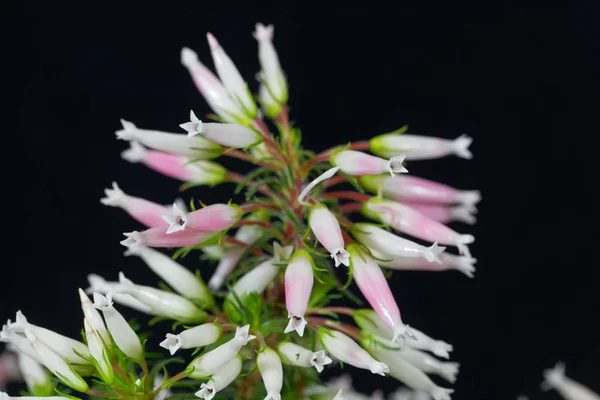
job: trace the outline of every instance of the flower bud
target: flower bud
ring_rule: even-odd
[[[388,366],[384,363],[376,360],[370,356],[368,352],[361,347],[347,335],[338,331],[326,329],[321,327],[318,332],[319,338],[323,345],[330,354],[337,359],[343,362],[358,368],[369,370],[373,373],[385,376],[385,372],[389,372]]]
[[[443,245],[451,245],[456,246],[461,254],[470,257],[470,252],[467,245],[474,241],[473,235],[467,234],[463,235],[438,222],[428,218],[414,209],[401,203],[393,201],[376,198],[371,198],[369,201],[363,204],[363,213],[367,216],[390,226],[400,232],[426,241],[439,243]]]
[[[246,345],[250,341],[257,337],[249,334],[249,325],[246,326],[237,328],[234,338],[214,349],[198,357],[189,364],[188,368],[190,371],[189,376],[194,379],[197,379],[210,376],[214,374],[236,356],[242,347]]]
[[[125,246],[132,250],[141,245],[149,247],[158,247],[175,248],[193,246],[206,241],[211,238],[211,233],[207,232],[201,232],[189,230],[178,231],[170,234],[166,232],[167,227],[165,226],[151,228],[141,232],[135,231],[123,233],[127,238],[119,243]]]
[[[251,119],[244,115],[244,111],[229,95],[220,80],[204,65],[199,61],[196,53],[188,48],[184,47],[181,52],[181,62],[188,70],[196,86],[209,105],[218,116],[226,122],[250,124]]]
[[[127,251],[125,254],[139,256],[147,265],[150,269],[160,277],[172,288],[181,295],[191,300],[195,303],[205,308],[210,308],[214,306],[214,299],[203,281],[193,273],[186,268],[175,261],[170,257],[154,249],[144,246],[138,246]]]
[[[381,360],[387,364],[389,368],[389,374],[409,387],[414,390],[425,392],[429,394],[436,400],[451,400],[450,394],[455,390],[440,387],[435,384],[426,374],[401,357],[397,357],[398,350],[390,350],[370,341],[365,340],[363,344],[374,357]]]
[[[308,304],[314,281],[313,268],[313,261],[309,254],[304,250],[297,250],[292,256],[285,271],[285,288],[286,306],[288,313],[289,323],[283,332],[288,333],[295,330],[302,337],[307,323],[304,317]]]
[[[134,284],[131,280],[127,279],[121,271],[119,274],[119,281],[120,285],[115,288],[116,292],[129,294],[148,306],[158,315],[179,321],[189,323],[206,321],[207,314],[191,302],[182,296],[152,287]]]
[[[202,160],[192,160],[185,156],[158,151],[145,149],[142,145],[134,141],[130,141],[130,148],[121,153],[122,158],[131,163],[142,163],[151,169],[163,175],[185,182],[191,182],[197,185],[216,185],[225,181],[227,170],[219,164],[214,162]]]
[[[115,293],[113,289],[120,284],[116,281],[108,282],[102,277],[96,274],[89,274],[87,278],[90,286],[84,291],[88,294],[91,294],[95,292],[105,295],[112,291],[112,300],[117,303],[147,314],[152,314],[152,309],[135,298],[129,295],[122,293]]]
[[[171,355],[174,355],[179,348],[188,349],[209,345],[217,341],[221,335],[222,329],[220,325],[213,323],[207,323],[186,330],[176,335],[168,333],[166,335],[166,339],[161,342],[160,346],[169,350]]]
[[[27,339],[24,335],[16,332],[11,326],[14,326],[9,319],[7,323],[2,326],[2,330],[0,332],[0,342],[4,342],[11,346],[17,351],[21,354],[23,354],[35,360],[40,363],[39,357]]]
[[[374,251],[372,253],[377,259],[377,263],[383,267],[398,270],[410,270],[435,271],[456,270],[464,274],[470,278],[474,278],[476,259],[463,256],[454,255],[447,253],[443,253],[439,255],[440,263],[432,263],[422,258],[402,257],[393,257]]]
[[[387,281],[380,267],[375,263],[373,259],[356,244],[351,244],[347,247],[352,256],[351,260],[353,277],[361,292],[382,320],[393,332],[391,340],[400,343],[400,337],[404,338],[406,335],[410,336],[410,332],[402,321],[399,309]]]
[[[409,171],[403,166],[404,158],[402,155],[392,157],[388,160],[354,150],[344,150],[338,152],[331,156],[330,161],[332,165],[339,167],[341,171],[349,175],[357,176],[368,175],[377,175],[389,172],[393,178],[394,174],[406,173]]]
[[[310,227],[317,239],[326,250],[330,252],[330,257],[334,259],[336,268],[341,264],[347,266],[351,265],[349,260],[350,254],[344,248],[344,241],[340,226],[334,214],[323,204],[319,204],[311,209],[309,216],[309,223]]]
[[[264,400],[281,400],[281,392],[283,384],[283,370],[281,361],[277,352],[268,347],[263,347],[259,352],[257,356],[257,365],[267,392],[267,395]]]
[[[48,370],[35,359],[30,357],[24,353],[17,351],[17,362],[28,391],[36,396],[47,397],[54,393],[53,386]]]
[[[73,364],[86,365],[90,363],[83,357],[90,356],[87,346],[83,343],[67,337],[45,328],[29,323],[27,319],[21,311],[17,311],[16,318],[16,322],[12,324],[9,328],[14,330],[19,333],[24,333],[27,329],[47,347],[52,349],[52,352]],[[43,365],[45,360],[38,358]]]
[[[258,100],[260,104],[262,112],[269,118],[274,119],[282,112],[282,105],[278,101],[274,99],[269,91],[265,85],[261,84],[259,87]]]
[[[374,137],[370,141],[370,149],[373,153],[383,157],[392,157],[398,155],[405,155],[407,160],[424,160],[440,158],[452,154],[465,159],[472,159],[472,154],[468,148],[472,142],[472,138],[466,135],[462,135],[453,140],[417,135],[389,133]]]
[[[159,151],[176,154],[196,159],[212,159],[221,155],[223,150],[221,146],[202,137],[190,137],[183,134],[173,133],[151,130],[139,129],[131,122],[121,119],[123,129],[116,131],[116,138],[127,141],[135,141],[145,146]]]
[[[235,380],[240,373],[242,368],[242,362],[241,358],[238,354],[212,375],[210,379],[207,383],[203,383],[199,391],[194,394],[201,399],[212,400],[216,393],[217,393],[225,388]]]
[[[193,111],[190,111],[190,121],[179,125],[182,129],[186,130],[188,136],[193,137],[199,135],[215,143],[232,148],[247,148],[261,143],[263,140],[261,133],[247,126],[238,124],[216,123],[204,123],[196,117]]]
[[[459,370],[460,364],[453,362],[443,362],[420,350],[409,348],[397,351],[397,355],[401,357],[422,371],[428,374],[436,374],[440,376],[450,383],[454,383]]]
[[[84,326],[86,339],[90,353],[96,363],[96,367],[104,383],[108,384],[112,384],[114,380],[114,371],[107,350],[107,346],[113,343],[109,340],[104,342],[98,334],[98,331],[94,330],[93,328],[86,318],[84,318]]]
[[[481,196],[480,192],[476,190],[470,191],[464,191],[453,188],[447,185],[417,177],[404,175],[402,176],[389,177],[377,176],[364,176],[360,178],[360,183],[369,191],[375,193],[381,188],[383,196],[392,200],[405,201],[427,204],[446,204],[446,205],[459,203],[471,210],[475,210],[475,205],[481,200]]]
[[[263,262],[241,277],[233,286],[232,291],[228,296],[228,300],[233,301],[235,300],[233,293],[239,298],[242,299],[250,293],[255,292],[259,294],[263,292],[276,276],[280,268],[275,264],[275,260],[273,258]]]
[[[258,42],[259,52],[259,59],[261,67],[260,77],[264,87],[268,90],[269,96],[281,104],[287,103],[288,99],[288,90],[285,76],[281,68],[277,53],[272,43],[274,27],[271,25],[266,26],[257,22],[255,31],[253,35]]]
[[[439,246],[435,242],[431,247],[426,247],[391,233],[372,224],[366,223],[355,223],[351,229],[352,235],[359,241],[368,247],[387,256],[400,257],[425,257],[427,261],[441,263],[439,256],[446,248]]]
[[[234,64],[215,38],[211,33],[207,33],[207,37],[215,67],[218,75],[230,96],[244,111],[245,115],[250,118],[254,118],[258,112],[257,107],[249,90],[245,82]]]
[[[112,297],[111,291],[105,296],[94,291],[93,295],[94,301],[94,305],[97,309],[101,310],[113,340],[117,347],[128,357],[139,363],[144,360],[143,348],[140,340],[138,336],[125,319],[113,306]]]
[[[324,369],[324,365],[332,364],[332,359],[327,356],[324,350],[313,352],[296,344],[289,342],[284,342],[279,344],[278,349],[279,353],[287,363],[295,366],[304,367],[313,367],[320,373]]]
[[[147,227],[156,227],[165,225],[162,215],[169,212],[169,208],[144,199],[125,194],[118,186],[116,182],[112,182],[113,189],[105,189],[105,193],[106,197],[100,200],[102,204],[109,206],[121,208],[129,214],[133,218]]]
[[[110,346],[111,344],[110,337],[107,330],[103,320],[98,310],[94,306],[92,302],[86,294],[82,289],[78,289],[79,294],[82,307],[86,323],[89,323],[93,331],[98,333],[106,346]]]
[[[176,202],[173,205],[173,211],[167,214],[163,215],[163,219],[170,225],[166,232],[167,234],[187,230],[198,232],[218,232],[229,228],[237,222],[243,213],[240,207],[235,205],[221,204],[216,204],[210,205],[189,213]]]
[[[82,392],[88,391],[88,385],[83,378],[76,373],[63,357],[51,350],[51,348],[39,339],[33,331],[44,332],[30,324],[29,324],[24,327],[25,335],[31,344],[42,364],[56,376],[61,382],[75,390]],[[86,347],[86,354],[89,354]]]

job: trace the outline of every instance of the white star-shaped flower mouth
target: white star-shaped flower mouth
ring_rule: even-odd
[[[168,350],[169,350],[171,355],[174,355],[181,346],[181,340],[179,335],[176,335],[169,333],[166,334],[166,339],[162,341],[159,345],[164,348]]]
[[[405,155],[401,155],[399,156],[395,156],[390,158],[387,165],[387,170],[390,172],[391,176],[395,176],[395,174],[404,173],[408,173],[408,170],[404,167],[402,163],[403,163],[406,157]]]
[[[97,292],[93,292],[93,297],[94,301],[93,306],[97,309],[101,310],[105,310],[111,307],[112,307],[113,303],[112,298],[112,293],[110,290],[105,296]]]
[[[170,225],[166,232],[168,234],[184,230],[187,225],[188,218],[186,210],[182,207],[180,203],[176,201],[173,205],[173,214],[163,215],[160,217]]]
[[[266,26],[261,23],[257,23],[253,35],[256,40],[272,40],[274,27],[275,26],[271,25]]]
[[[133,248],[142,245],[142,237],[139,231],[132,231],[134,232],[123,233],[127,238],[121,241],[120,244],[127,247]]]
[[[104,190],[106,197],[101,199],[100,202],[105,205],[110,206],[118,206],[125,195],[123,191],[119,188],[116,182],[112,182],[112,189],[106,189]]]
[[[212,400],[216,393],[213,380],[202,384],[200,389],[199,391],[195,393],[195,396],[205,400]]]
[[[408,325],[401,324],[393,328],[393,334],[392,341],[398,344],[402,349],[405,343],[406,338],[409,338],[413,340],[417,339],[413,332],[409,329]]]
[[[370,371],[374,374],[378,374],[384,376],[385,376],[385,373],[389,373],[389,367],[384,363],[380,362],[376,362],[372,365],[371,366]]]
[[[324,365],[326,365],[332,363],[332,359],[330,358],[326,355],[324,350],[321,350],[314,353],[313,352],[313,356],[311,360],[311,365],[320,373],[324,369]]]
[[[120,121],[124,129],[116,131],[115,133],[118,139],[123,140],[129,141],[135,138],[135,134],[137,131],[137,127],[132,123],[123,119],[120,120]]]
[[[334,259],[335,265],[335,267],[337,267],[341,264],[346,265],[344,266],[349,266],[349,261],[350,255],[345,249],[340,247],[335,249],[331,252],[330,257]]]
[[[334,396],[333,400],[345,400],[345,397],[343,395],[343,391],[341,388],[337,393],[335,397]]]
[[[238,327],[236,330],[235,338],[237,341],[242,343],[242,345],[245,345],[250,341],[256,338],[256,336],[252,335],[249,334],[249,325],[246,325],[242,327]]]
[[[289,320],[289,322],[287,326],[284,331],[284,333],[287,333],[291,332],[295,330],[298,334],[298,335],[302,337],[307,323],[303,316],[298,316],[290,313],[288,316]]]
[[[273,244],[273,255],[276,263],[279,263],[277,264],[288,262],[293,252],[294,248],[292,245],[283,247],[276,241],[274,241]]]
[[[194,112],[190,110],[190,121],[179,125],[180,127],[185,130],[190,137],[195,136],[203,132],[203,122],[198,118],[196,116]]]

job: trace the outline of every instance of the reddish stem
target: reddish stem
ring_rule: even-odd
[[[242,210],[247,213],[248,212],[262,209],[269,210],[279,211],[282,210],[278,206],[271,204],[246,204],[241,206]]]
[[[368,202],[371,196],[355,192],[347,191],[338,191],[336,192],[328,192],[321,194],[321,197],[328,198],[355,200],[361,202]]]
[[[353,316],[356,310],[351,308],[345,307],[322,307],[320,308],[310,309],[305,313],[310,314],[319,314],[325,312],[331,312],[339,314],[345,314],[343,315]]]
[[[326,326],[345,333],[353,338],[358,341],[362,340],[362,336],[359,329],[353,326],[340,322],[327,319],[326,318],[310,317],[308,320],[316,323],[322,326]]]
[[[339,207],[341,212],[343,213],[360,212],[362,209],[362,204],[360,203],[349,203],[342,205]]]
[[[328,179],[324,182],[323,183],[323,188],[328,188],[337,184],[347,182],[348,178],[345,176],[335,176],[333,177]]]
[[[303,165],[302,172],[306,174],[312,166],[318,163],[327,161],[332,154],[333,150],[340,147],[339,146],[326,150],[318,154],[312,159],[309,160]],[[370,147],[370,143],[367,141],[361,141],[353,143],[349,143],[347,149],[350,150],[368,150]]]
[[[86,392],[87,395],[104,398],[109,398],[110,396],[106,394],[92,389],[88,389]]]
[[[223,241],[229,244],[235,245],[244,248],[246,248],[250,246],[248,244],[231,237],[228,236],[223,238]],[[261,250],[257,248],[252,248],[252,253],[256,256],[260,257],[265,255],[265,253]]]
[[[254,225],[269,228],[270,226],[270,224],[266,222],[262,221],[242,220],[237,223],[238,228],[240,226]]]
[[[221,154],[224,156],[228,156],[234,158],[235,158],[246,161],[252,163],[256,163],[253,157],[252,156],[242,152],[242,151],[232,149],[228,149]]]

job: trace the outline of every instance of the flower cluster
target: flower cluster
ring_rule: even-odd
[[[21,312],[3,327],[1,337],[18,355],[30,395],[68,397],[78,392],[101,398],[152,400],[169,396],[169,390],[191,393],[201,399],[225,398],[279,400],[283,398],[340,399],[360,398],[351,388],[319,383],[319,372],[336,362],[395,379],[438,400],[450,399],[451,389],[438,386],[427,376],[434,373],[453,384],[460,365],[435,358],[448,359],[453,347],[405,324],[388,282],[392,270],[459,271],[473,278],[475,260],[468,249],[475,237],[452,230],[446,223],[460,221],[473,225],[480,194],[408,175],[407,162],[455,155],[469,160],[471,138],[463,135],[453,140],[406,134],[406,127],[368,140],[340,145],[317,154],[302,147],[300,130],[288,119],[288,85],[273,44],[273,26],[256,25],[260,69],[258,94],[254,96],[229,56],[211,33],[207,35],[216,75],[188,47],[181,51],[181,61],[214,113],[203,122],[192,110],[181,134],[145,129],[123,119],[116,138],[129,142],[130,148],[121,154],[125,161],[142,164],[159,173],[181,181],[183,191],[203,185],[235,184],[233,198],[227,202],[207,205],[193,199],[175,199],[169,207],[126,193],[115,183],[107,190],[101,204],[122,209],[146,228],[125,232],[126,255],[139,257],[166,284],[160,288],[135,284],[122,271],[114,282],[91,274],[88,289],[79,291],[83,313],[83,341],[74,340],[29,322]],[[154,317],[152,321],[173,320],[173,330],[160,343],[166,359],[158,362],[146,353],[143,337],[120,312],[125,306]],[[207,283],[176,260],[194,251],[200,251],[218,265]],[[255,166],[249,173],[239,175],[213,160],[219,157],[237,158]],[[359,305],[366,304],[350,290],[354,282],[370,308],[333,307],[330,303],[342,296]],[[169,377],[164,365],[183,360],[188,364]],[[458,255],[444,251],[455,246]]]

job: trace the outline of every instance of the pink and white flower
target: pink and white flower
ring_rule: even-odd
[[[357,223],[352,226],[351,231],[354,237],[369,248],[389,256],[398,257],[411,257],[415,258],[424,257],[427,261],[441,263],[439,256],[445,249],[445,247],[441,247],[434,243],[431,247],[426,247],[393,234],[372,224],[366,223]]]
[[[292,256],[285,271],[285,290],[286,306],[288,313],[289,322],[283,333],[288,333],[295,330],[302,337],[307,323],[304,317],[308,304],[314,281],[313,268],[313,261],[309,254],[304,250],[297,250]]]
[[[400,155],[385,159],[358,151],[352,150],[344,150],[334,154],[330,159],[331,164],[339,167],[341,171],[349,175],[357,176],[382,174],[388,172],[392,177],[397,174],[409,172],[403,165],[406,156]]]
[[[120,242],[124,246],[133,249],[138,246],[174,248],[193,246],[206,241],[213,236],[208,232],[202,232],[187,230],[178,231],[170,234],[166,233],[166,223],[164,226],[151,228],[141,232],[137,231],[123,233],[127,238]]]
[[[472,154],[468,148],[472,142],[472,138],[466,135],[462,135],[453,140],[418,135],[389,133],[374,137],[370,141],[370,150],[374,153],[382,157],[392,157],[400,154],[405,155],[407,160],[424,160],[440,158],[449,155],[455,155],[461,158],[468,159],[472,159]]]
[[[344,241],[340,226],[334,214],[323,204],[319,204],[311,209],[309,216],[309,225],[317,239],[326,250],[330,252],[330,257],[334,259],[335,267],[338,267],[341,263],[348,267],[350,254],[344,249]]]
[[[146,149],[142,145],[135,141],[130,141],[130,149],[121,152],[121,157],[131,163],[142,163],[151,169],[163,175],[185,182],[192,182],[199,185],[216,185],[225,181],[227,171],[224,167],[214,162],[203,160],[193,160],[185,156],[159,151]]]
[[[319,328],[318,335],[320,340],[325,348],[332,356],[341,361],[354,367],[368,370],[375,374],[385,376],[385,373],[389,372],[389,368],[386,364],[375,359],[364,349],[357,343],[345,334],[335,330],[330,330],[323,328]]]
[[[268,90],[269,96],[281,104],[287,103],[288,97],[288,90],[285,76],[283,72],[274,46],[272,42],[274,29],[273,25],[266,26],[260,23],[256,23],[256,31],[252,34],[258,43],[258,47],[259,59],[261,67],[260,77],[264,87]]]
[[[409,329],[402,321],[399,309],[390,288],[386,278],[380,268],[371,257],[356,244],[352,244],[347,247],[351,257],[352,272],[354,279],[361,292],[379,316],[382,321],[393,331],[391,340],[400,343],[401,339],[407,336],[411,336]]]
[[[190,111],[190,121],[179,125],[182,129],[186,130],[188,136],[193,137],[199,135],[215,143],[232,148],[247,148],[258,144],[263,141],[262,135],[257,131],[247,126],[238,124],[216,123],[204,123],[195,115],[193,111]]]
[[[182,208],[178,202],[174,202],[172,212],[162,216],[163,220],[169,224],[166,234],[170,234],[181,231],[188,230],[199,232],[218,232],[229,228],[237,222],[241,216],[242,211],[237,205],[219,204],[214,204],[188,213],[186,209]]]
[[[113,189],[105,189],[105,193],[106,197],[100,200],[102,204],[109,206],[121,208],[137,221],[150,228],[160,226],[165,226],[165,223],[161,216],[169,212],[169,208],[142,198],[131,196],[124,193],[118,186],[116,182],[112,182]]]

